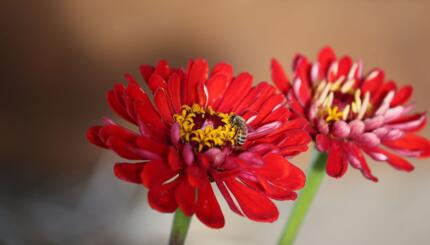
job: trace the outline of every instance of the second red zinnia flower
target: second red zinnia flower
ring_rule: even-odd
[[[144,185],[149,189],[148,200],[151,207],[161,212],[173,212],[178,208],[188,216],[195,214],[205,224],[214,228],[224,227],[224,217],[214,193],[211,182],[217,186],[230,208],[239,215],[244,215],[253,221],[272,222],[278,218],[278,211],[271,199],[280,200],[292,200],[296,198],[296,191],[304,187],[305,177],[303,172],[284,158],[306,150],[310,138],[304,129],[307,120],[298,118],[290,120],[284,96],[276,92],[276,89],[266,83],[252,87],[252,77],[247,73],[242,73],[233,78],[232,66],[222,63],[215,65],[210,74],[206,60],[197,59],[190,62],[186,70],[170,68],[163,60],[156,67],[141,65],[141,73],[152,93],[154,104],[132,76],[126,75],[128,87],[118,84],[106,95],[112,109],[122,117],[138,127],[138,132],[126,129],[109,119],[105,120],[103,125],[91,127],[87,134],[89,141],[96,145],[111,149],[124,158],[138,161],[133,163],[117,163],[114,168],[115,175],[123,180]]]
[[[290,83],[280,65],[276,60],[272,60],[272,77],[277,86],[289,97],[290,106],[297,116],[307,118],[310,122],[309,131],[314,138],[319,151],[328,153],[327,168],[328,175],[335,177],[340,177],[347,171],[348,163],[353,167],[359,169],[366,178],[377,182],[377,178],[373,176],[364,156],[363,152],[377,161],[385,161],[400,170],[411,171],[414,167],[403,157],[430,157],[430,141],[416,133],[426,125],[426,113],[411,113],[413,105],[407,103],[412,94],[412,87],[407,85],[397,89],[395,82],[385,80],[384,72],[380,69],[375,69],[364,75],[361,61],[354,62],[348,55],[337,59],[332,49],[328,47],[321,50],[316,61],[311,63],[304,55],[297,55],[293,63],[293,81]]]

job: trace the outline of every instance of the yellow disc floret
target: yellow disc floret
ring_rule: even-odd
[[[327,113],[326,122],[331,122],[341,120],[343,116],[343,112],[338,110],[338,107],[336,106],[332,107],[330,107],[327,109]]]
[[[235,137],[236,133],[236,128],[231,123],[230,117],[235,114],[229,114],[217,112],[209,107],[206,109],[197,104],[193,104],[192,106],[184,105],[181,108],[181,113],[174,115],[174,120],[180,125],[180,138],[185,143],[189,143],[194,146],[196,150],[200,152],[214,147],[222,147],[226,145],[235,145],[236,141]]]

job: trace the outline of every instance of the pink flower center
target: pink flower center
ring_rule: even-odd
[[[354,81],[352,80],[342,84],[339,82],[329,83],[325,81],[320,81],[316,88],[313,99],[313,106],[316,113],[319,117],[324,119],[328,123],[332,123],[338,121],[338,120],[351,121],[356,119],[361,120],[367,116],[371,108],[369,91],[363,95],[360,89],[353,88]]]

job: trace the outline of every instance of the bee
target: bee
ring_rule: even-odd
[[[236,128],[236,133],[235,137],[236,143],[237,146],[241,146],[245,143],[248,133],[248,128],[245,121],[242,117],[236,115],[232,115],[230,118],[230,123],[231,121],[232,126]]]

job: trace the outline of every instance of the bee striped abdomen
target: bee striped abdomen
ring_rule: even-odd
[[[236,134],[235,139],[237,147],[238,146],[242,146],[245,142],[247,138],[248,130],[245,120],[241,117],[236,115],[232,115],[230,119],[232,124],[236,129]]]

